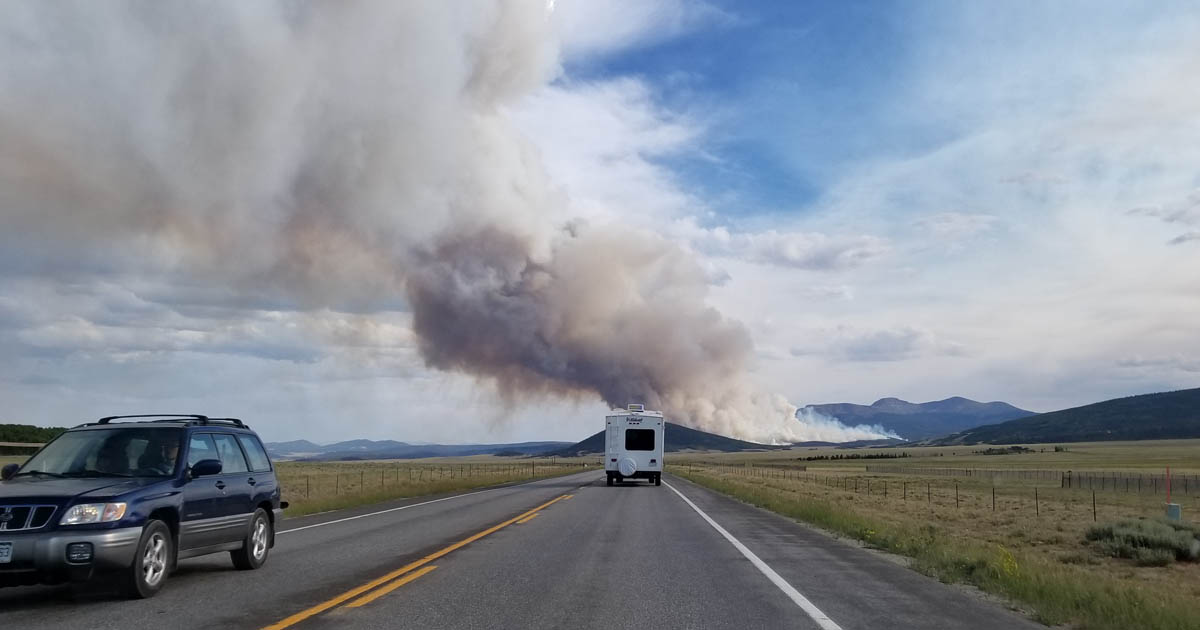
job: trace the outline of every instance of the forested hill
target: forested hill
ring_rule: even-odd
[[[48,428],[19,424],[0,424],[0,442],[29,443],[46,443],[66,430],[65,428],[56,427]]]
[[[931,442],[935,444],[1005,444],[1200,438],[1200,388],[1169,392],[1131,396],[974,428]]]

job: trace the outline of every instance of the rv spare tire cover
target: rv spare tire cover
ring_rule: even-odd
[[[630,477],[638,470],[635,461],[631,458],[627,457],[620,460],[618,464],[618,470],[620,474],[626,477]]]

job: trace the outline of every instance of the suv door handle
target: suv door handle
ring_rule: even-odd
[[[248,481],[249,485],[253,486],[256,485],[256,482],[254,478],[249,478]]]
[[[219,481],[215,483],[217,489],[223,490],[226,486],[226,485],[223,481]]]

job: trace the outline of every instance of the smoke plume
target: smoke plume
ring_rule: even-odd
[[[687,425],[760,441],[875,437],[873,429],[800,423],[786,399],[750,388],[744,376],[754,348],[746,329],[707,305],[705,272],[689,253],[655,234],[571,220],[568,203],[547,179],[536,152],[512,127],[505,110],[556,75],[558,58],[546,2],[429,2],[79,3],[9,2],[0,32],[0,270],[72,278],[95,274],[227,287],[237,303],[353,311],[410,310],[421,354],[430,367],[477,376],[513,406],[535,396],[598,397],[614,406],[640,401]]]

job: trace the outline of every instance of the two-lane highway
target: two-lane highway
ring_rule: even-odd
[[[587,473],[445,497],[413,500],[287,520],[267,566],[258,571],[234,572],[226,554],[184,561],[158,597],[143,601],[122,601],[102,586],[0,588],[0,627],[69,628],[84,619],[95,628],[167,627],[190,628],[593,628],[975,628],[988,629],[1041,627],[1001,607],[919,575],[873,553],[844,544],[787,520],[669,476],[661,487],[644,484],[606,488],[601,474]]]

